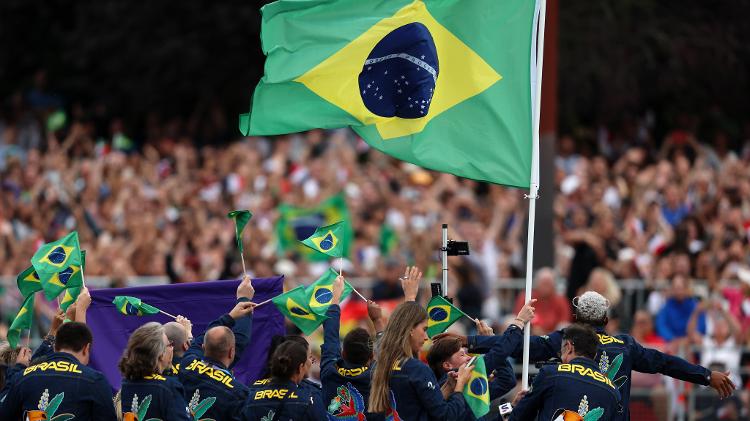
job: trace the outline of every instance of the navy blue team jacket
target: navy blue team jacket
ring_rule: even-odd
[[[24,369],[15,380],[0,408],[0,419],[11,421],[21,420],[26,415],[49,419],[65,414],[74,415],[76,421],[90,420],[115,421],[116,416],[111,394],[111,388],[103,374],[80,363],[73,355],[62,352],[50,353],[43,361]]]
[[[555,419],[566,411],[571,411],[583,417],[590,412],[601,413],[599,421],[607,421],[617,419],[622,410],[620,394],[607,376],[600,372],[596,363],[591,359],[579,357],[572,360],[569,364],[549,365],[542,368],[534,379],[531,390],[517,405],[513,410],[510,417],[510,421],[526,421],[530,420],[549,421]]]
[[[329,317],[323,322],[324,336],[324,342],[321,348],[320,376],[323,390],[323,402],[330,414],[337,417],[358,416],[358,414],[365,414],[369,399],[371,375],[371,368],[366,365],[361,366],[349,363],[342,358],[339,336],[340,322],[340,308],[338,304],[329,305],[326,315]],[[380,417],[373,415],[367,415],[367,419],[374,419]]]
[[[633,370],[645,373],[660,373],[681,380],[703,385],[709,385],[711,371],[701,366],[692,364],[680,358],[665,354],[653,349],[645,348],[636,341],[632,336],[625,334],[608,336],[602,327],[596,329],[600,341],[599,350],[595,359],[600,371],[609,375],[622,397],[623,412],[615,420],[629,420],[629,403],[631,383],[631,374]],[[543,336],[532,336],[530,344],[530,361],[535,362],[545,361],[558,356],[562,345],[562,330]],[[470,337],[469,342],[474,344],[474,348],[481,349],[490,346],[494,341],[493,337]],[[513,353],[513,358],[521,358],[523,350],[520,344]]]
[[[274,420],[272,421],[313,421],[326,420],[326,413],[321,401],[313,396],[310,390],[299,386],[292,381],[276,379],[271,379],[267,381],[259,381],[258,387],[252,386],[241,415],[241,421]]]
[[[399,419],[413,421],[441,420],[441,421],[462,419],[468,408],[462,393],[453,393],[445,401],[440,390],[440,385],[433,372],[427,365],[415,358],[409,358],[395,364],[391,372],[391,376],[389,385],[393,396],[392,407],[398,415]]]
[[[163,376],[159,374],[154,374],[138,380],[129,380],[123,379],[121,389],[121,402],[123,414],[131,413],[136,416],[132,419],[142,420],[153,419],[161,421],[192,421],[184,395],[183,387],[176,378]]]
[[[195,338],[179,364],[179,371],[178,378],[184,387],[184,398],[189,404],[190,412],[200,418],[231,421],[239,418],[242,407],[248,395],[249,388],[235,379],[229,369],[219,362],[205,357],[203,353],[204,333]],[[239,359],[250,340],[252,324],[252,315],[243,317],[236,321],[226,314],[209,324],[206,330],[216,326],[224,326],[230,328],[235,336],[236,359],[233,364]],[[246,299],[240,298],[238,302]]]

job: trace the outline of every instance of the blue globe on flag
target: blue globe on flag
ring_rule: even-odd
[[[67,285],[68,282],[73,273],[74,272],[72,267],[69,267],[59,273],[58,274],[58,278],[60,282],[64,285]]]
[[[440,322],[445,320],[448,316],[448,314],[446,310],[442,308],[438,307],[434,308],[432,308],[429,313],[429,315],[430,319],[436,322]]]
[[[315,300],[320,304],[325,304],[329,303],[332,299],[332,291],[328,289],[324,288],[321,288],[315,291]]]
[[[49,253],[47,257],[49,261],[50,261],[55,264],[60,264],[64,262],[67,256],[66,252],[64,248],[58,246]]]
[[[378,116],[411,119],[423,118],[429,111],[439,73],[438,55],[434,41],[427,27],[420,23],[414,22],[402,26],[392,31],[380,40],[373,49],[366,60],[358,78],[360,95],[367,109]]]
[[[321,250],[325,251],[329,250],[334,246],[332,234],[328,234],[320,243],[319,246]]]
[[[483,395],[487,390],[487,381],[483,378],[479,377],[472,380],[470,384],[470,389],[473,394],[477,396]]]

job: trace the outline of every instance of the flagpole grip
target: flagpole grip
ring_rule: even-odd
[[[359,291],[352,286],[353,293],[354,291],[360,298],[366,302],[370,301],[362,295]]]
[[[262,305],[266,304],[271,301],[272,301],[273,298],[269,298],[271,299],[268,299],[257,304],[256,303],[256,308]]]
[[[162,310],[159,310],[159,312],[170,317],[174,319],[178,318],[177,317],[173,315]]]
[[[242,266],[243,268],[243,279],[245,275],[246,273],[247,275],[247,271],[244,258],[244,255],[241,251],[240,253]]]

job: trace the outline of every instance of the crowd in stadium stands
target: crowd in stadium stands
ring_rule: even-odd
[[[450,260],[452,282],[448,293],[463,311],[500,326],[521,308],[501,308],[493,284],[524,276],[526,202],[521,191],[436,173],[388,157],[372,149],[348,130],[315,131],[274,138],[243,138],[235,134],[234,118],[212,104],[187,119],[166,119],[152,112],[141,127],[130,127],[103,106],[66,105],[39,80],[33,89],[2,99],[0,117],[0,276],[14,276],[26,268],[37,246],[76,229],[87,252],[86,276],[110,276],[113,286],[122,286],[129,276],[167,275],[173,283],[235,278],[241,271],[229,209],[251,209],[254,217],[246,230],[245,260],[253,277],[283,273],[291,279],[317,276],[326,268],[291,254],[278,254],[273,234],[279,203],[310,207],[341,191],[345,194],[356,236],[351,255],[343,267],[349,277],[374,277],[373,300],[402,298],[398,277],[408,263],[423,267],[428,278],[438,275],[439,223],[449,223],[452,237],[470,242],[471,256]],[[704,120],[684,116],[662,140],[652,137],[653,122],[648,117],[621,127],[602,127],[592,135],[561,135],[556,147],[554,216],[555,269],[538,272],[534,295],[540,299],[534,333],[546,333],[572,321],[570,301],[584,290],[597,290],[611,302],[610,332],[619,331],[626,296],[618,284],[618,279],[644,279],[647,298],[627,308],[639,309],[632,318],[632,334],[648,345],[676,353],[681,345],[697,345],[701,364],[729,369],[741,385],[742,347],[750,344],[750,124],[737,135],[717,129],[702,138]],[[6,323],[19,304],[11,288],[0,303]],[[40,304],[38,316],[51,320],[54,313]],[[707,289],[693,290],[695,280],[706,281]],[[385,241],[385,230],[396,235],[397,242]],[[654,379],[642,378],[633,381],[651,385]],[[565,280],[562,288],[555,288],[555,279]]]

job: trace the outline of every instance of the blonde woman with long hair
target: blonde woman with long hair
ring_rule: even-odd
[[[373,373],[369,401],[369,413],[383,413],[396,419],[415,421],[458,419],[467,409],[462,393],[463,389],[471,375],[471,369],[464,365],[459,368],[453,393],[444,401],[437,379],[431,369],[417,358],[418,353],[427,339],[427,312],[415,302],[405,302],[397,307],[391,316],[382,338]]]

